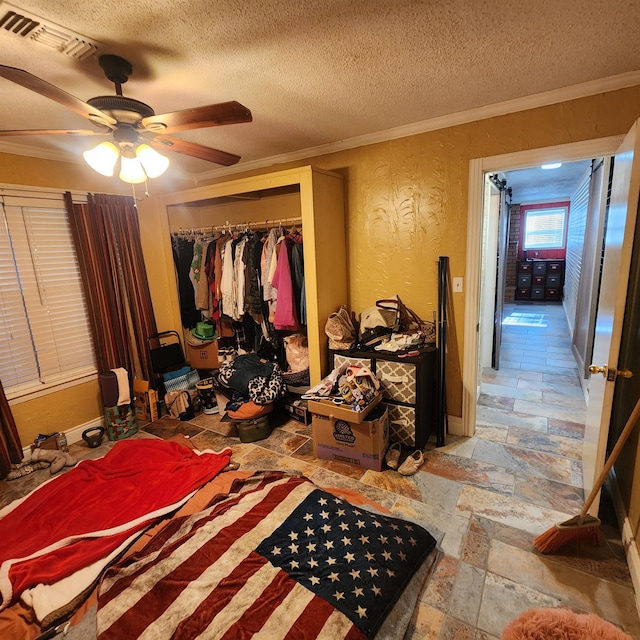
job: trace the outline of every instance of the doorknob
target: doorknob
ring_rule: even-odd
[[[591,374],[596,374],[601,373],[609,381],[614,381],[618,375],[624,378],[629,378],[633,377],[634,373],[629,370],[617,370],[614,368],[609,368],[608,365],[600,366],[591,364],[588,369]]]
[[[603,367],[598,366],[593,364],[588,367],[588,369],[591,374],[595,374],[602,373],[604,377],[607,377],[607,373],[608,369],[607,364]]]

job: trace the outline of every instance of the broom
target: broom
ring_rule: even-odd
[[[640,416],[640,400],[639,398],[632,412],[611,453],[584,504],[579,514],[561,523],[556,524],[533,540],[534,547],[541,553],[552,553],[569,543],[588,543],[596,545],[600,544],[600,533],[599,526],[601,522],[599,518],[589,515],[588,511],[605,481],[611,469]]]

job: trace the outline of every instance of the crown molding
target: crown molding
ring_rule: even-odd
[[[242,163],[236,165],[194,174],[179,172],[180,177],[199,183],[220,177],[319,156],[424,133],[486,119],[550,105],[640,85],[640,71],[632,71],[502,102],[436,117],[410,124],[325,144]],[[0,153],[6,153],[77,164],[82,164],[78,155],[51,149],[46,149],[0,140]]]
[[[13,142],[5,141],[0,138],[0,152],[9,154],[25,156],[61,162],[71,162],[79,165],[78,158],[68,152],[52,149],[45,149]]]
[[[406,125],[326,144],[235,165],[229,168],[215,169],[196,175],[199,182],[228,175],[296,161],[305,160],[310,158],[428,132],[513,113],[541,107],[640,85],[640,71],[634,71],[599,79],[472,109],[445,115]]]

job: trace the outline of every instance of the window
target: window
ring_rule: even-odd
[[[524,219],[524,249],[559,249],[564,247],[565,229],[565,223],[567,211],[566,207],[555,208],[527,210]]]
[[[55,386],[96,372],[94,354],[78,264],[62,195],[42,193],[31,194],[3,189],[0,206],[0,377],[8,397],[12,398]]]

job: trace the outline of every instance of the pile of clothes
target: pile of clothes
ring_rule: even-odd
[[[225,395],[228,401],[225,407],[227,415],[234,420],[251,420],[265,415],[273,411],[273,403],[283,398],[287,392],[281,369],[278,364],[262,358],[254,353],[239,355],[231,361],[223,363],[216,377],[218,389]]]

